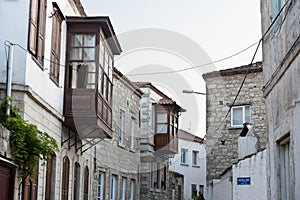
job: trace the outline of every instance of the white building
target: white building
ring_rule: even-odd
[[[192,198],[196,191],[201,192],[205,197],[206,177],[206,154],[204,142],[204,139],[187,132],[183,130],[178,130],[178,154],[174,155],[176,156],[170,160],[170,164],[169,169],[184,175],[184,200],[188,200]]]

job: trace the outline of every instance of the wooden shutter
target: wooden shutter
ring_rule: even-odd
[[[36,48],[37,40],[38,22],[38,0],[31,0],[30,9],[30,18],[29,35],[29,48],[30,52],[34,55],[36,55]]]
[[[48,159],[47,163],[46,176],[46,185],[45,196],[45,200],[50,200],[51,196],[51,192],[52,178],[53,170],[54,156],[50,156]]]
[[[46,0],[40,0],[39,9],[39,15],[38,32],[37,49],[37,60],[41,63],[43,64],[44,52],[45,34],[45,30],[46,22],[45,24],[46,18],[46,4],[47,4]]]
[[[63,165],[62,180],[62,196],[61,200],[68,200],[68,196],[69,180],[69,169],[70,165],[68,157],[64,157],[63,161]]]

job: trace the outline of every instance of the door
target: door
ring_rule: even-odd
[[[3,165],[0,162],[0,200],[12,200],[13,198],[14,186],[13,188],[14,182],[14,172],[13,168]]]

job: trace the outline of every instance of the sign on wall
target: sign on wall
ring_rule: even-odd
[[[237,180],[237,185],[251,185],[251,177],[238,177]]]

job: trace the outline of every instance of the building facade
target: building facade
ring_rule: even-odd
[[[264,148],[266,146],[265,107],[262,90],[263,84],[262,64],[259,62],[251,65],[243,66],[209,73],[202,75],[206,82],[206,99],[207,105],[206,110],[207,114],[206,121],[206,151],[207,155],[206,159],[207,177],[207,184],[213,184],[212,179],[219,179],[220,174],[234,163],[238,161],[238,139],[243,129],[245,123],[251,123],[253,127],[252,131],[259,137],[260,148]],[[233,106],[232,104],[243,80],[248,69],[249,69],[249,73],[241,90]]]
[[[169,179],[169,157],[173,156],[178,153],[178,120],[179,114],[184,110],[165,94],[158,89],[150,82],[135,82],[135,85],[141,89],[144,93],[140,103],[140,123],[141,127],[140,138],[140,154],[141,158],[140,177],[140,199],[158,199],[162,200],[172,198],[169,196],[171,188],[169,188],[170,184]]]
[[[179,137],[178,146],[178,153],[174,157],[170,159],[170,164],[169,169],[176,172],[181,173],[184,177],[184,200],[194,199],[193,198],[197,192],[202,193],[205,197],[206,183],[206,154],[204,142],[204,139],[201,138],[190,133],[180,129],[178,133],[178,139]]]
[[[300,161],[299,155],[300,151],[300,138],[297,126],[300,119],[300,90],[299,86],[300,64],[300,58],[299,54],[300,50],[300,30],[299,26],[300,12],[300,2],[294,0],[286,1],[280,0],[276,1],[266,0],[261,0],[261,7],[262,31],[265,35],[263,41],[264,89],[264,97],[266,102],[268,142],[268,159],[267,163],[268,173],[268,199],[300,199],[300,193],[299,189],[300,185],[300,171],[299,167]]]
[[[60,199],[64,200],[71,199],[139,199],[138,173],[139,169],[139,128],[138,124],[139,116],[139,103],[142,92],[135,87],[114,68],[114,56],[121,54],[121,48],[115,35],[113,27],[108,17],[87,17],[79,0],[48,1],[44,0],[24,0],[15,2],[11,1],[1,2],[0,11],[0,24],[7,29],[1,33],[0,42],[5,43],[6,47],[0,50],[0,75],[1,99],[5,96],[7,66],[12,66],[12,91],[13,105],[19,109],[21,117],[38,127],[39,131],[46,132],[55,139],[59,146],[59,151],[50,157],[45,166],[41,160],[34,180],[27,179],[23,181],[18,178],[18,171],[9,148],[8,130],[1,131],[0,165],[2,177],[11,177],[2,179],[8,188],[5,200],[20,199]],[[10,12],[17,9],[19,12]],[[119,139],[122,134],[122,143]]]

